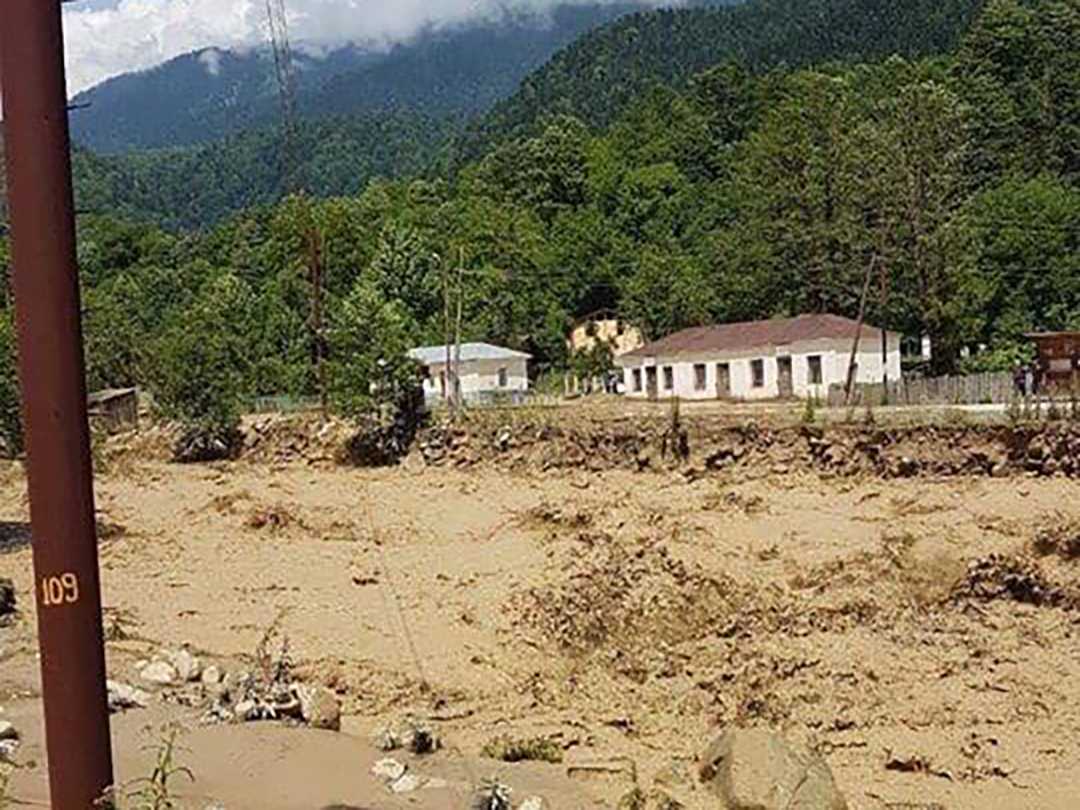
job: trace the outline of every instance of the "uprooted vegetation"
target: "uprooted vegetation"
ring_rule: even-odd
[[[556,764],[562,762],[564,757],[562,748],[552,739],[545,737],[536,737],[524,739],[512,738],[504,735],[489,741],[482,749],[483,756],[509,763],[532,761],[544,762]]]

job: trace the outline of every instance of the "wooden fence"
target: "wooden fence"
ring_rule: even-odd
[[[883,384],[856,385],[851,404],[894,405],[1009,404],[1017,395],[1012,375],[1006,372],[924,378],[903,379],[889,384],[886,398]],[[829,402],[830,407],[839,407],[845,405],[845,386],[841,384],[830,387]]]

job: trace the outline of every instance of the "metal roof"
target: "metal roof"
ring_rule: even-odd
[[[705,353],[711,351],[733,351],[757,349],[823,339],[854,339],[859,330],[858,322],[844,317],[828,314],[813,314],[784,319],[778,319],[691,328],[668,336],[624,355],[619,359],[628,359]],[[881,336],[882,329],[865,324],[861,327],[863,340]]]
[[[462,343],[460,353],[460,358],[462,362],[489,360],[531,359],[532,355],[521,352],[485,343]],[[409,357],[426,365],[445,364],[447,357],[447,346],[420,347],[409,351]],[[450,352],[455,355],[455,349],[451,345]]]

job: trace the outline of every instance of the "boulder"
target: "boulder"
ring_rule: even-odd
[[[19,739],[19,733],[13,724],[8,721],[0,721],[0,741],[17,740]]]
[[[202,666],[198,658],[193,655],[186,649],[181,649],[167,654],[168,661],[176,671],[177,675],[181,682],[191,682],[199,680],[202,670]]]
[[[204,668],[201,675],[201,682],[207,686],[212,686],[221,684],[223,680],[223,676],[220,668],[215,665],[211,665]]]
[[[848,805],[837,787],[827,763],[821,758],[807,751],[798,749],[778,734],[756,729],[740,729],[726,732],[713,741],[701,758],[700,777],[712,793],[720,799],[718,810],[847,810]]]
[[[175,668],[169,663],[162,661],[155,661],[146,665],[139,673],[142,680],[148,683],[160,686],[165,686],[170,685],[176,682],[178,678],[178,674]]]
[[[145,692],[127,684],[108,680],[107,685],[107,691],[108,709],[110,713],[114,713],[133,708],[144,708],[148,705],[149,697]]]
[[[378,778],[388,783],[394,782],[404,776],[407,770],[405,765],[397,760],[390,758],[386,758],[376,762],[372,768],[372,774]]]
[[[341,723],[341,709],[337,698],[330,690],[323,687],[312,687],[305,685],[298,685],[295,689],[295,694],[299,700],[302,719],[312,728],[336,731],[340,731]]]

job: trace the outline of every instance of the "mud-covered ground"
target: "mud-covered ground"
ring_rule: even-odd
[[[392,471],[340,468],[308,438],[292,446],[268,425],[241,461],[186,467],[168,464],[131,439],[104,466],[97,485],[110,676],[132,683],[136,661],[185,642],[227,669],[240,667],[275,621],[302,676],[338,691],[347,715],[343,735],[266,727],[196,727],[199,709],[160,701],[117,718],[114,729],[123,778],[145,767],[143,726],[178,718],[194,728],[182,743],[199,780],[188,791],[200,807],[213,797],[231,808],[316,808],[337,802],[367,807],[466,807],[469,785],[491,775],[515,787],[515,797],[544,794],[553,808],[612,806],[637,783],[693,808],[710,806],[692,778],[693,760],[718,729],[733,724],[777,727],[825,754],[853,808],[920,806],[965,810],[1075,807],[1080,781],[1080,559],[1080,481],[1030,462],[1030,437],[1020,452],[982,434],[968,449],[945,437],[876,438],[890,450],[880,466],[864,441],[791,429],[762,446],[759,433],[712,436],[691,424],[691,458],[666,459],[657,443],[666,428],[659,417],[641,447],[581,446],[577,463],[557,462],[569,451],[565,434],[538,434],[535,425],[490,425],[448,450],[428,436],[427,464],[419,453]],[[0,575],[14,578],[23,615],[1,634],[0,702],[27,736],[13,790],[19,798],[44,799],[30,557],[22,470],[12,465],[0,484],[5,533]],[[394,798],[370,777],[371,734],[410,715],[428,718],[445,740],[445,750],[416,766],[447,780],[447,788]],[[553,739],[564,763],[509,765],[482,757],[486,743],[502,737]],[[1069,449],[1051,443],[1045,453],[1072,465]],[[638,425],[620,420],[612,429],[631,435]]]

